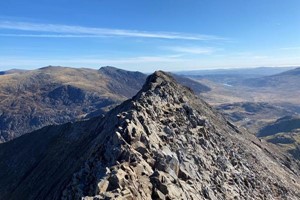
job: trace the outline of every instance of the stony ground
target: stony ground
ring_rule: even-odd
[[[119,113],[115,116],[115,112],[108,117],[115,123],[113,130],[104,128],[115,133],[107,136],[106,144],[100,146],[96,144],[92,155],[81,170],[74,174],[72,181],[63,193],[65,199],[79,198],[86,195],[85,199],[217,199],[300,199],[299,188],[299,165],[293,164],[282,166],[286,162],[291,162],[287,157],[283,157],[275,151],[271,156],[266,144],[259,141],[248,133],[242,133],[213,110],[204,102],[194,96],[190,90],[176,84],[172,78],[159,71],[148,79],[148,83],[138,95],[133,100],[118,108]]]
[[[39,129],[45,126],[77,121],[103,115],[112,108],[119,104],[123,101],[135,95],[142,87],[146,79],[147,75],[139,72],[133,72],[119,69],[112,67],[103,67],[98,70],[93,69],[81,68],[58,67],[50,66],[35,70],[21,71],[11,71],[8,73],[0,76],[0,143],[14,139],[22,135]],[[178,76],[175,78],[183,84],[188,86],[198,93],[205,91],[210,91],[208,87],[190,79]]]
[[[0,189],[2,197],[10,197],[10,199],[83,199],[213,199],[300,199],[299,162],[282,153],[277,147],[259,140],[246,131],[241,131],[203,101],[194,95],[192,91],[176,83],[174,79],[164,72],[157,72],[148,78],[142,90],[134,97],[112,110],[102,119],[96,118],[91,121],[66,125],[46,129],[49,134],[36,132],[34,136],[43,135],[48,135],[47,143],[38,148],[36,144],[31,144],[29,149],[36,148],[29,163],[28,159],[22,159],[22,166],[17,159],[12,159],[8,155],[15,152],[17,158],[20,152],[15,150],[18,142],[25,139],[30,140],[32,136],[29,134],[0,146],[0,152],[6,152],[0,155],[0,166],[2,170],[0,173]],[[8,174],[13,175],[21,171],[26,163],[26,170],[10,180]],[[38,156],[36,152],[45,152]],[[1,181],[4,176],[5,181]]]

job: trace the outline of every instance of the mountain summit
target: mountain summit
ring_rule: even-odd
[[[191,90],[177,83],[169,74],[159,71],[148,77],[142,89],[131,99],[126,101],[106,114],[105,118],[95,118],[88,121],[49,127],[23,136],[5,144],[0,145],[0,199],[102,199],[280,199],[300,199],[299,170],[299,163],[282,154],[275,147],[265,144],[246,132],[242,132],[195,95]]]
[[[35,70],[30,70],[26,71],[14,70],[10,73],[6,73],[0,76],[0,143],[5,142],[48,125],[61,124],[72,122],[102,115],[123,101],[135,95],[142,87],[147,77],[145,74],[138,72],[133,72],[120,69],[113,67],[102,67],[98,70],[83,68],[76,68],[53,66],[48,66]],[[206,86],[187,78],[179,76],[175,76],[177,81],[192,88],[197,94],[211,90]]]

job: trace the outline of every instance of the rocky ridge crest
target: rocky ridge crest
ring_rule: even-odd
[[[62,199],[119,199],[231,199],[300,199],[299,170],[299,164],[284,155],[274,147],[260,141],[250,134],[241,132],[232,124],[227,121],[207,104],[195,96],[191,90],[176,83],[174,79],[166,73],[160,71],[149,76],[142,90],[135,96],[109,112],[102,122],[102,129],[92,143],[89,155],[81,169],[72,175],[72,179],[62,193]]]
[[[134,96],[142,87],[148,75],[138,72],[128,71],[112,67],[102,67],[98,70],[83,68],[76,68],[52,66],[48,66],[35,70],[22,71],[18,70],[14,70],[0,74],[0,143],[7,142],[27,133],[29,133],[49,125],[55,125],[84,120],[103,115],[117,105],[125,100]],[[205,92],[211,90],[208,87],[190,79],[184,77],[176,76],[175,79],[179,82],[190,87],[197,93]]]

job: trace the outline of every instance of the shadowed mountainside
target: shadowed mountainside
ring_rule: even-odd
[[[263,102],[236,102],[238,103],[222,104],[216,107],[220,111],[221,111],[233,122],[240,127],[243,127],[255,134],[263,127],[276,120],[283,117],[287,116],[298,116],[300,115],[289,109],[279,106],[273,105],[269,103]]]
[[[8,71],[3,75],[0,76],[0,142],[5,142],[47,125],[60,124],[102,115],[113,107],[125,100],[132,97],[136,92],[140,90],[147,76],[143,73],[126,71],[112,67],[103,67],[97,70],[82,68],[78,69],[74,68],[49,66],[36,70],[26,71],[14,70]],[[177,79],[186,85],[195,89],[197,93],[208,91],[209,88],[199,83],[183,77],[178,76]]]
[[[300,118],[288,116],[287,116],[277,120],[276,122],[269,124],[268,125],[263,127],[258,133],[257,136],[259,137],[263,137],[271,135],[274,135],[278,133],[285,132],[290,132],[297,129],[300,129]]]
[[[262,138],[272,143],[277,145],[284,151],[291,154],[296,159],[300,160],[300,120],[299,116],[295,117],[288,116],[279,119],[272,123],[267,124],[267,125],[260,129],[257,135],[257,136]]]
[[[281,73],[270,76],[266,76],[259,78],[248,79],[243,82],[244,85],[252,87],[270,87],[277,88],[281,89],[292,90],[295,88],[299,88],[300,86],[300,80],[299,82],[300,74],[300,68],[296,68],[296,69],[289,70]]]
[[[87,121],[47,127],[20,137],[14,140],[0,145],[0,199],[7,199],[103,199],[107,198],[116,199],[229,199],[300,199],[299,170],[299,163],[283,154],[275,147],[257,139],[252,135],[246,132],[242,132],[226,120],[206,103],[193,94],[191,90],[178,84],[171,76],[162,72],[156,72],[148,78],[141,91],[135,96],[108,112],[104,118],[95,118]]]
[[[0,123],[1,127],[0,132],[0,141],[4,142],[47,125],[64,123],[85,118],[88,114],[88,117],[102,114],[119,103],[131,97],[141,88],[146,76],[144,74],[136,72],[126,72],[126,76],[127,80],[135,80],[117,84],[113,77],[106,73],[110,69],[102,68],[99,70],[86,69],[82,68],[80,69],[61,67],[45,67],[40,69],[20,73],[16,72],[0,76]],[[121,70],[115,73],[119,72],[121,77],[123,71]]]

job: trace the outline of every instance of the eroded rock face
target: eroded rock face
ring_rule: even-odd
[[[0,143],[9,141],[27,133],[40,129],[44,126],[62,124],[104,115],[108,111],[125,100],[135,95],[142,87],[146,79],[147,75],[139,72],[132,72],[119,69],[112,67],[103,67],[98,70],[88,69],[80,69],[50,66],[36,70],[20,72],[10,72],[0,76]],[[192,87],[197,93],[209,91],[208,87],[190,79],[178,76],[175,78],[183,84]]]
[[[247,132],[242,132],[200,99],[195,96],[191,90],[178,84],[167,73],[157,72],[148,78],[142,90],[135,96],[112,110],[103,118],[96,118],[81,122],[71,123],[60,126],[47,127],[39,131],[33,132],[7,143],[0,145],[0,199],[134,199],[209,199],[213,200],[230,199],[300,199],[299,173],[300,163],[286,156],[271,145],[259,140]]]
[[[287,168],[282,166],[280,162],[284,161],[283,157],[275,152],[273,156],[268,155],[269,148],[247,133],[242,133],[235,127],[213,110],[204,102],[196,98],[190,90],[179,85],[169,76],[162,72],[157,72],[149,77],[142,90],[130,101],[126,102],[107,115],[103,132],[95,139],[90,156],[81,170],[74,174],[72,180],[64,190],[62,199],[118,199],[234,199],[299,199],[299,165],[293,164]],[[96,141],[105,139],[105,144],[101,145]]]

